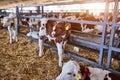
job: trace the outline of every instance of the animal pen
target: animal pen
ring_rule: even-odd
[[[112,69],[111,66],[111,62],[112,58],[116,58],[116,59],[120,60],[120,36],[119,38],[115,38],[115,31],[119,26],[120,28],[120,23],[117,23],[117,17],[119,9],[119,0],[87,0],[81,0],[83,1],[68,2],[54,3],[44,4],[28,6],[16,7],[17,23],[17,30],[18,34],[22,35],[23,36],[27,36],[21,32],[20,29],[22,27],[23,27],[20,23],[19,19],[22,17],[23,18],[35,18],[39,19],[43,17],[46,12],[45,10],[44,10],[46,6],[63,5],[68,5],[77,4],[82,5],[80,4],[88,3],[105,2],[104,18],[103,22],[94,21],[86,20],[70,20],[54,18],[49,18],[47,19],[59,21],[71,22],[83,24],[88,24],[101,25],[105,26],[103,28],[102,35],[100,36],[91,34],[83,33],[82,33],[78,31],[72,31],[72,33],[70,39],[68,43],[81,48],[85,48],[94,51],[99,51],[99,58],[97,63],[93,61],[82,57],[69,51],[65,50],[65,52],[66,54],[71,56],[77,59],[95,66],[100,67],[100,68],[109,70],[120,75],[120,72]],[[37,9],[37,13],[33,13],[35,12],[31,10],[29,14],[32,15],[40,14],[43,16],[39,17],[24,16],[25,13],[21,9],[27,7],[36,7]],[[114,3],[114,9],[112,10],[113,16],[112,21],[110,22],[108,21],[109,11],[109,6],[111,2]],[[106,37],[107,25],[111,25],[112,27],[111,34],[110,32],[110,37]],[[56,47],[46,43],[43,44],[46,46],[52,48],[55,50],[57,50],[57,48]],[[103,59],[106,55],[107,57],[107,61],[106,66],[103,66]],[[37,40],[33,38],[29,38],[35,41],[37,41]],[[31,29],[37,30],[39,30],[35,28],[33,28]]]

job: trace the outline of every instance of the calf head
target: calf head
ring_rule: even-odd
[[[46,27],[46,26],[48,19],[46,18],[42,18],[41,20],[40,18],[41,24],[41,29],[47,28]]]
[[[58,23],[56,21],[52,20],[48,20],[46,26],[46,30],[47,36],[48,34],[51,38],[52,36],[53,27]]]
[[[21,17],[19,18],[22,25],[30,26],[29,25],[29,19],[31,18],[23,18]]]
[[[60,22],[56,24],[53,28],[52,36],[55,37],[57,37],[65,34],[65,23],[64,22]]]
[[[5,17],[3,19],[3,27],[8,27],[8,25],[11,29],[11,27],[15,30],[16,29],[15,24],[15,18],[11,18]]]
[[[69,23],[63,22],[58,22],[53,28],[52,34],[51,32],[52,37],[55,37],[56,38],[56,42],[62,42],[60,41],[64,40],[69,37],[71,25]]]
[[[11,19],[7,17],[4,17],[3,20],[3,27],[6,27],[11,25],[10,19],[11,21]]]
[[[75,80],[75,76],[76,76],[79,70],[79,65],[74,61],[68,61],[68,62],[64,64],[62,68],[62,72],[60,74],[56,79],[57,80]]]
[[[16,14],[14,13],[10,13],[8,17],[11,18],[15,18],[16,16]]]

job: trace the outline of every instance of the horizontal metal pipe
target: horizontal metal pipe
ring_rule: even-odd
[[[79,55],[73,53],[69,51],[65,50],[64,53],[74,58],[88,63],[97,67],[106,69],[119,75],[120,73],[119,71],[115,71],[115,70],[109,68],[105,68],[97,63],[93,61],[87,59],[79,56]],[[52,48],[52,49],[57,51],[57,48],[56,47],[46,43],[44,43],[45,46],[51,48]],[[27,37],[27,36],[21,33],[18,34],[24,37],[26,37],[38,43],[38,40],[36,39],[30,38],[32,37]]]
[[[111,47],[112,50],[118,52],[120,52],[120,48],[115,47]]]
[[[84,40],[77,38],[73,38],[72,36],[71,40],[74,42],[79,43],[83,43],[89,45],[96,46],[96,49],[100,48],[100,44],[98,43],[92,42],[85,40]],[[106,49],[108,49],[108,47],[106,45],[102,46]]]

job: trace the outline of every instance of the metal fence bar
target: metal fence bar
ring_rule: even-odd
[[[82,57],[81,57],[78,55],[69,51],[65,50],[64,53],[70,56],[79,60],[84,61],[98,67],[103,67],[101,66],[100,66],[95,62]],[[46,43],[44,43],[44,46],[51,48],[52,48],[52,49],[57,51],[57,47],[54,46]],[[38,42],[38,40],[36,39],[30,38],[32,37],[28,37],[26,38],[28,38],[36,42]],[[20,33],[20,35],[25,37],[26,36]]]
[[[71,39],[73,42],[82,43],[89,45],[96,46],[96,48],[100,48],[101,47],[99,43],[87,41],[88,40],[84,40],[77,38],[72,38],[71,36]],[[105,45],[103,45],[103,48],[107,49],[109,48]]]
[[[112,47],[111,47],[113,51],[120,52],[120,48]],[[119,52],[118,54],[120,54]]]
[[[107,66],[105,68],[111,70],[113,70],[109,68],[111,61],[111,56],[112,50],[116,51],[120,51],[120,49],[118,48],[113,47],[113,40],[114,34],[112,33],[115,33],[115,27],[120,25],[120,24],[118,24],[116,23],[116,19],[115,19],[117,14],[118,4],[118,0],[115,0],[115,4],[114,9],[115,7],[114,12],[113,20],[112,22],[108,22],[107,20],[109,9],[108,11],[109,5],[109,1],[112,1],[110,0],[106,0],[106,6],[104,18],[104,22],[99,22],[89,21],[83,20],[85,21],[81,20],[69,20],[63,19],[51,18],[47,18],[51,20],[61,21],[70,22],[81,23],[86,24],[103,25],[104,27],[104,29],[102,33],[103,33],[102,36],[101,44],[100,44],[93,42],[87,41],[80,39],[75,38],[71,40],[78,42],[83,43],[85,44],[86,42],[89,46],[90,45],[96,46],[100,48],[99,62],[98,64],[94,62],[87,59],[82,58],[84,57],[80,57],[80,56],[75,54],[68,51],[66,51],[64,52],[71,56],[79,60],[81,60],[88,63],[96,66],[101,67],[103,68],[102,65],[103,59],[103,55],[104,49],[109,49],[108,52],[108,59]],[[105,39],[106,27],[107,29],[106,25],[112,25],[112,29],[110,38],[109,47],[109,48],[107,47],[109,46],[105,45]],[[39,6],[41,6],[42,16],[43,18],[44,12],[44,6],[57,5],[67,5],[69,2],[67,3],[58,3],[44,4]],[[33,18],[41,18],[39,17],[34,17],[26,16],[22,16],[20,17],[28,18],[26,17]],[[43,44],[45,45],[54,48],[52,49],[57,49],[53,47],[55,46],[50,46],[47,44]],[[69,3],[72,4],[76,4],[76,2],[71,2]],[[16,6],[16,11],[17,13],[17,9],[18,11],[18,12],[17,16],[19,13],[19,11]],[[20,16],[18,16],[18,20],[19,18]],[[18,23],[19,25],[19,20]],[[118,73],[120,74],[119,71]]]
[[[110,39],[109,45],[108,56],[107,63],[106,67],[109,68],[111,64],[112,50],[114,39],[115,32],[116,28],[115,23],[116,25],[118,11],[118,0],[115,0],[114,10],[112,22],[113,23],[112,26],[111,34]]]
[[[27,18],[32,18],[41,19],[42,17],[30,16],[22,16],[20,17]]]
[[[97,62],[92,61],[82,57],[76,54],[66,50],[65,49],[64,53],[72,57],[81,61],[83,61],[90,64],[100,68],[108,70],[117,74],[120,75],[120,72],[114,70],[109,68],[107,68],[97,64]],[[52,48],[52,49],[57,51],[57,48],[56,47],[46,43],[44,43],[44,46],[51,48]],[[24,35],[20,33],[21,36],[28,38],[36,42],[38,42],[38,40],[36,39],[31,38]]]
[[[101,44],[100,43],[100,48],[99,61],[99,65],[102,65],[103,63],[103,59],[104,55],[103,57],[104,52],[104,48],[103,45],[104,47],[106,37],[104,36],[106,36],[107,28],[106,24],[103,25],[102,37]],[[110,5],[109,0],[106,0],[105,12],[104,19],[105,24],[108,20],[109,8],[109,3]]]
[[[67,2],[63,1],[64,2],[54,3],[56,2],[52,3],[44,4],[44,6],[59,5],[65,5],[78,4],[91,3],[99,2],[98,1],[96,0],[81,0],[79,1],[71,1]],[[99,0],[100,3],[101,2],[105,2],[105,0]],[[113,0],[108,0],[111,1],[115,1]]]
[[[44,17],[44,6],[42,4],[41,9],[42,12],[41,13],[42,17]]]
[[[64,19],[52,18],[46,18],[49,20],[61,21],[70,22],[78,23],[89,24],[100,25],[104,25],[104,24],[108,25],[112,25],[112,22],[103,22],[93,21],[81,20],[70,20]],[[40,17],[28,16],[22,16],[21,14],[21,17],[26,18],[35,18],[40,19]],[[116,24],[117,26],[120,25],[120,24]]]
[[[20,7],[16,6],[16,11],[17,23],[17,35],[19,32],[20,27],[19,24],[19,8]]]

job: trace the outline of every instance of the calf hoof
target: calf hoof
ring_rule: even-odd
[[[43,54],[39,53],[39,56],[42,57],[42,55]]]
[[[18,39],[16,39],[16,42],[18,42]]]
[[[59,67],[62,67],[62,63],[59,63]]]
[[[10,41],[10,44],[12,44],[12,41]]]

